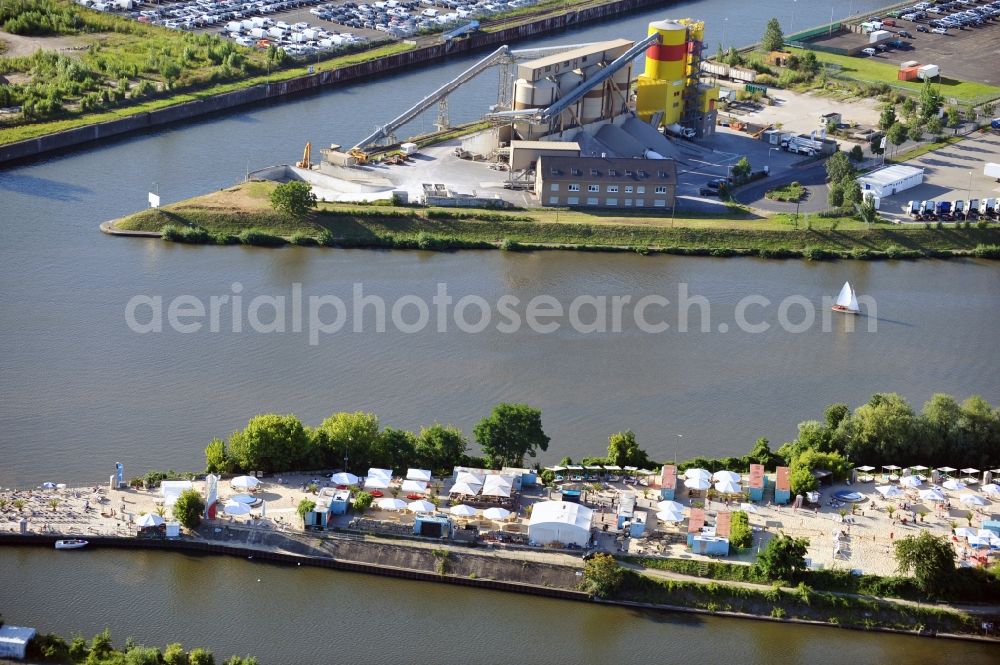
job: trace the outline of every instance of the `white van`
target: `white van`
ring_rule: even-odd
[[[876,49],[871,47],[869,47],[862,50],[862,54],[869,56],[875,56],[877,53]]]

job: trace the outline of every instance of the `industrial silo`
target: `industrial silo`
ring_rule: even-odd
[[[514,109],[519,110],[536,108],[541,109],[547,108],[557,99],[557,84],[549,79],[541,79],[533,82],[523,79],[519,79],[515,82],[514,91]],[[530,140],[546,134],[549,130],[548,123],[539,124],[528,121],[517,121],[514,128],[523,139]]]

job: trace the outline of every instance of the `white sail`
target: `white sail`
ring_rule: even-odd
[[[845,283],[838,296],[836,302],[837,306],[848,308],[852,303],[853,290],[848,282]],[[854,301],[855,308],[857,306],[856,299]]]
[[[859,312],[859,306],[856,294],[852,288],[851,293],[850,302],[848,306],[849,311],[854,312]]]

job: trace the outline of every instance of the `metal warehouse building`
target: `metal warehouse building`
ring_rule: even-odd
[[[857,180],[861,187],[863,192],[869,192],[880,198],[887,197],[922,184],[925,169],[908,166],[892,165],[858,177]]]

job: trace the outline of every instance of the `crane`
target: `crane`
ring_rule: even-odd
[[[296,167],[309,170],[311,167],[311,142],[307,142],[304,148],[302,160],[296,163]]]

